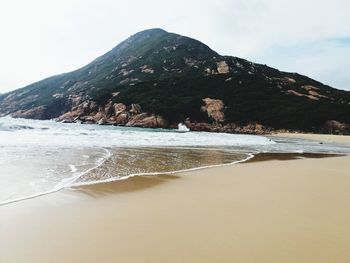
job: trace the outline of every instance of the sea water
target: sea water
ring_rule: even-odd
[[[153,129],[77,124],[66,124],[50,121],[15,119],[3,116],[0,120],[0,205],[54,192],[73,185],[90,184],[125,179],[131,176],[169,173],[245,161],[260,152],[275,152],[292,153],[296,152],[323,153],[350,153],[349,148],[339,144],[293,139],[273,139],[261,136],[200,132],[179,132],[175,130]]]

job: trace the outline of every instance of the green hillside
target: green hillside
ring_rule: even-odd
[[[75,71],[51,77],[12,92],[0,96],[0,114],[18,117],[44,119],[57,118],[61,120],[120,125],[154,127],[171,127],[180,122],[185,122],[197,129],[227,131],[222,127],[244,126],[252,123],[264,125],[270,129],[282,129],[321,132],[337,131],[343,133],[349,132],[350,114],[350,92],[338,90],[299,74],[282,72],[264,65],[256,64],[240,58],[220,55],[201,42],[190,38],[167,32],[161,29],[152,29],[137,33],[121,43],[113,49],[84,67]],[[162,120],[154,122],[154,117]]]

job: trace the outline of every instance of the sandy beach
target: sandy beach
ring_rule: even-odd
[[[267,158],[263,161],[238,164],[195,171],[169,176],[145,177],[136,177],[128,180],[64,190],[53,194],[0,207],[0,263],[77,262],[236,262],[248,263],[270,262],[345,263],[350,261],[350,156],[321,158],[301,158],[290,160],[274,160],[277,158]],[[326,137],[333,141],[340,141],[350,144],[350,137]],[[325,137],[311,136],[310,139],[323,140]]]
[[[350,136],[348,135],[339,135],[319,134],[310,134],[292,133],[278,133],[272,136],[294,138],[313,140],[327,142],[333,142],[342,143],[347,145],[350,146]]]

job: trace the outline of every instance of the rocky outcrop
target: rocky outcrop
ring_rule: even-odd
[[[233,123],[229,123],[224,125],[206,123],[192,122],[188,120],[185,123],[188,128],[193,131],[198,131],[219,132],[229,133],[244,134],[256,134],[260,135],[269,134],[273,132],[273,130],[271,127],[267,127],[257,123],[250,123],[245,125],[241,125]]]
[[[132,104],[131,106],[130,113],[134,114],[138,114],[142,113],[142,109],[140,105],[138,104]]]
[[[329,120],[331,121],[327,121],[325,125],[326,132],[332,134],[350,134],[350,125],[348,124],[342,123],[335,120]]]
[[[217,72],[220,74],[225,74],[229,73],[230,69],[229,71],[229,67],[227,63],[225,62],[227,61],[219,61],[221,62],[217,62]]]
[[[113,104],[113,105],[115,113],[115,116],[118,116],[127,110],[127,108],[125,104],[121,103],[117,103]]]
[[[140,66],[141,72],[149,74],[153,74],[154,73],[154,69],[150,68],[149,69],[147,65],[145,65],[141,67]]]
[[[112,123],[115,123],[117,125],[126,125],[128,123],[129,119],[129,114],[127,112],[123,112],[119,114],[113,119],[113,116],[111,119]]]
[[[144,112],[139,104],[132,104],[129,106],[122,103],[114,103],[110,101],[104,106],[99,106],[93,101],[85,101],[70,111],[60,116],[57,120],[64,122],[76,122],[90,124],[109,125],[113,125],[133,127],[154,128],[177,128],[177,123],[169,123],[160,115]],[[225,113],[224,115],[225,106],[222,100],[209,98],[202,99],[204,104],[200,110],[206,113],[211,122],[202,122],[192,121],[188,118],[185,122],[186,126],[193,131],[223,132],[227,133],[248,134],[267,134],[278,131],[270,127],[265,126],[256,122],[251,122],[246,124],[228,123],[225,120]],[[323,132],[337,134],[350,134],[350,125],[345,124],[334,120],[325,123]],[[18,112],[19,116],[26,116],[39,115],[45,113],[45,108],[38,107],[31,111],[23,112]],[[282,130],[285,132],[293,132],[289,130]]]
[[[82,117],[83,118],[90,116],[99,112],[100,112],[100,109],[96,103],[97,102],[91,101],[85,101],[79,105],[72,108],[72,110],[65,113],[57,118],[58,121],[73,122],[77,120]],[[89,120],[93,122],[93,119]]]
[[[224,104],[222,100],[216,99],[207,98],[203,99],[203,101],[205,104],[205,105],[201,107],[201,111],[206,112],[209,118],[210,118],[216,122],[220,123],[224,122],[225,118],[224,111],[223,113],[224,108]]]
[[[161,116],[157,115],[150,115],[146,113],[142,113],[140,114],[139,114],[132,116],[126,124],[126,126],[138,127],[151,128],[163,128],[166,126],[166,122],[165,121]]]
[[[74,108],[73,110],[66,113],[57,118],[57,121],[66,122],[75,122],[92,124],[107,125],[117,125],[134,127],[157,128],[165,128],[167,125],[166,121],[160,116],[155,114],[143,113],[140,104],[131,104],[129,107],[122,103],[114,103],[110,101],[104,106],[99,106],[93,101],[86,101]]]
[[[44,106],[40,106],[29,110],[22,111],[22,110],[12,113],[11,116],[14,118],[25,118],[29,119],[33,118],[40,119],[45,119],[46,117],[45,112],[46,114],[46,107]]]

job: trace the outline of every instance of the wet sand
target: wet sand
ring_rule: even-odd
[[[212,168],[169,176],[147,177],[136,177],[128,180],[66,190],[50,195],[0,207],[0,263],[15,262],[155,262],[294,262],[318,262],[350,262],[350,156],[321,158],[266,158],[262,161]]]

